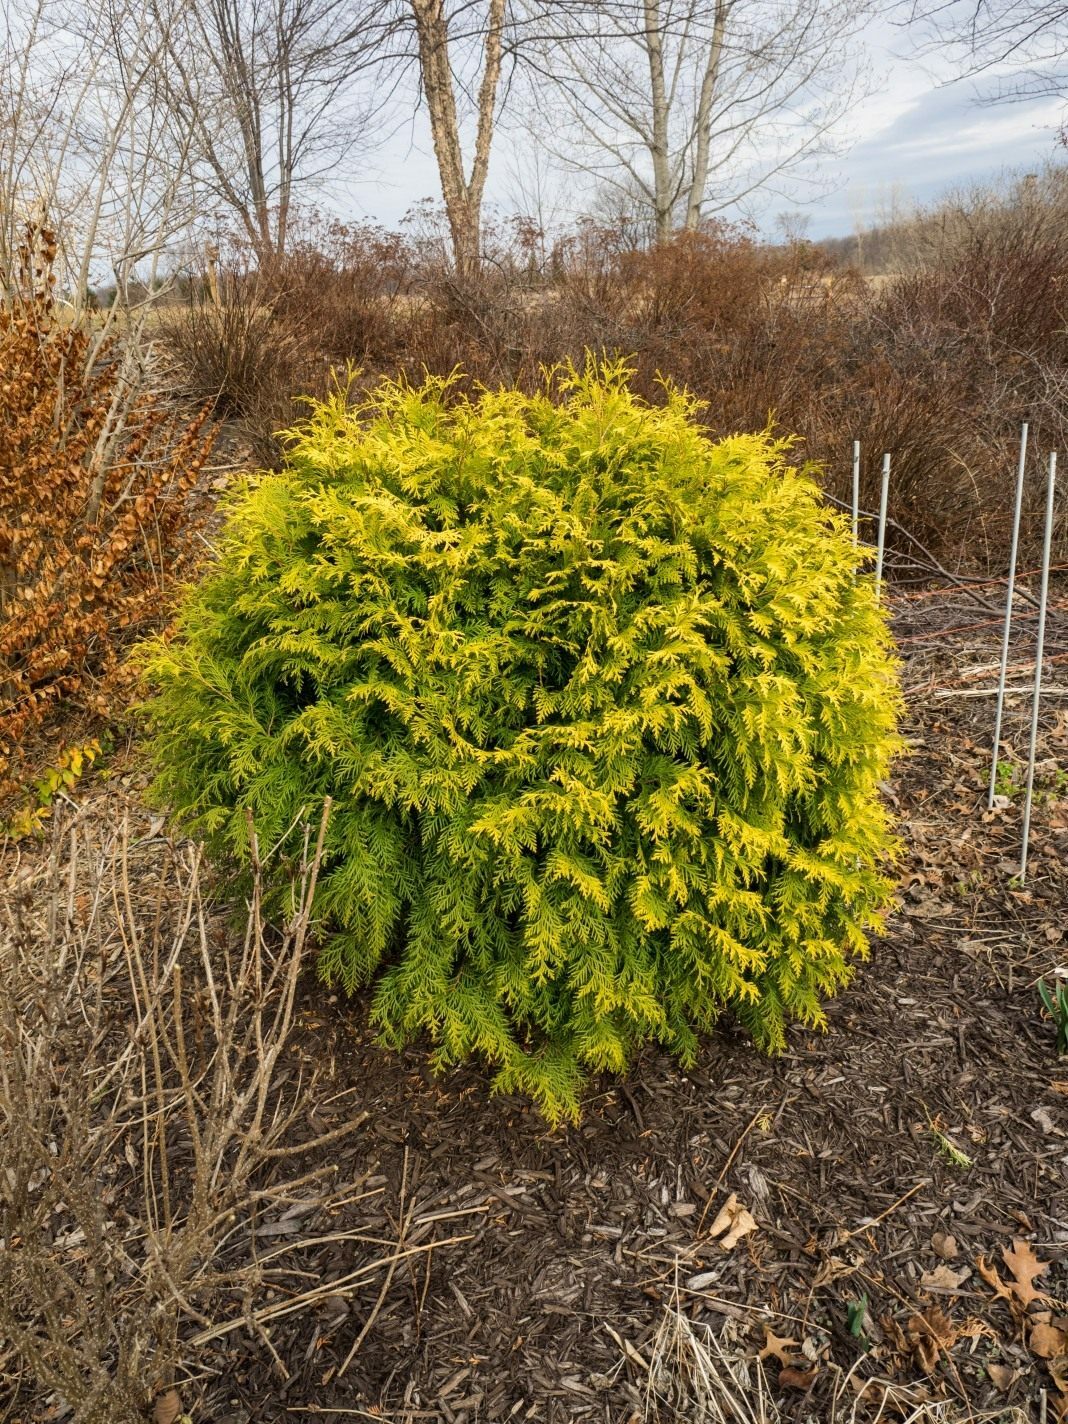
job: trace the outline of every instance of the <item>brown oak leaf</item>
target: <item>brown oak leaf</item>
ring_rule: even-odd
[[[984,1256],[978,1256],[976,1262],[976,1267],[981,1277],[995,1292],[997,1296],[1006,1300],[1012,1305],[1016,1304],[1016,1299],[1011,1289],[1002,1279],[995,1266],[988,1261]]]
[[[799,1342],[793,1339],[778,1337],[769,1327],[765,1325],[765,1344],[758,1354],[760,1361],[773,1356],[782,1366],[787,1367],[793,1364],[796,1352],[799,1348]]]
[[[1045,1360],[1052,1360],[1068,1354],[1068,1333],[1046,1321],[1038,1321],[1031,1329],[1028,1344],[1033,1354]]]
[[[1045,1300],[1049,1298],[1034,1286],[1035,1277],[1043,1274],[1048,1268],[1050,1263],[1038,1259],[1029,1243],[1016,1237],[1011,1250],[1007,1247],[1002,1247],[1002,1258],[1015,1279],[1008,1286],[1025,1310],[1036,1299]]]
[[[906,1334],[914,1349],[917,1359],[927,1374],[933,1373],[942,1351],[951,1349],[959,1337],[959,1330],[953,1321],[938,1307],[932,1306],[922,1313],[912,1315],[906,1323]]]

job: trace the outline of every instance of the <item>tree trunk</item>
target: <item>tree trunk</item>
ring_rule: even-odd
[[[663,242],[670,236],[675,195],[672,190],[669,156],[669,107],[664,76],[663,39],[658,0],[643,0],[646,47],[649,65],[652,130],[651,156],[653,167],[656,239]]]
[[[699,225],[708,182],[711,134],[712,106],[715,95],[730,0],[716,0],[714,21],[707,64],[702,81],[695,120],[695,144],[693,172],[688,196],[685,223],[686,231],[695,231]]]
[[[457,274],[465,278],[477,271],[480,261],[481,212],[494,129],[496,100],[501,71],[505,0],[490,0],[485,43],[484,67],[479,90],[476,141],[470,179],[465,177],[454,86],[448,48],[447,22],[443,0],[410,0],[417,33],[422,79]]]

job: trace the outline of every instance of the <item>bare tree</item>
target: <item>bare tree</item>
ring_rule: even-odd
[[[598,7],[598,20],[541,42],[542,72],[554,84],[560,102],[550,134],[541,138],[571,167],[634,198],[652,212],[660,239],[678,226],[694,230],[704,218],[771,186],[803,159],[835,147],[836,128],[858,96],[864,71],[854,38],[869,7],[866,0],[607,0]]]
[[[556,46],[575,38],[592,38],[602,32],[602,8],[616,0],[400,0],[400,9],[412,41],[407,55],[416,61],[420,96],[429,121],[457,273],[469,274],[479,266],[482,213],[492,147],[516,77],[525,72],[540,93],[544,93],[544,55]],[[464,158],[465,138],[470,146],[470,162]]]
[[[168,114],[153,102],[153,90],[166,38],[133,0],[104,0],[104,4],[86,8],[71,0],[31,0],[3,6],[0,29],[0,294],[10,299],[17,278],[20,248],[28,231],[49,227],[58,233],[58,296],[78,312],[88,300],[93,283],[111,280],[121,300],[127,300],[135,278],[140,288],[154,288],[167,248],[189,219],[181,203],[187,168],[189,127],[180,115]],[[128,43],[120,47],[114,41],[120,32]]]
[[[957,62],[964,77],[993,80],[980,98],[986,102],[1048,97],[1068,98],[1068,6],[1051,0],[924,0],[911,0],[905,10],[905,18],[919,40],[921,51],[937,51]]]
[[[284,252],[295,199],[331,178],[359,147],[377,140],[371,127],[387,105],[391,92],[390,61],[398,58],[388,43],[397,21],[392,6],[374,0],[353,6],[348,0],[151,0],[159,29],[169,37],[159,76],[160,91],[171,113],[188,115],[193,131],[193,170],[202,199],[237,222],[261,259]]]
[[[485,12],[468,4],[461,5],[462,18],[458,27],[444,0],[408,0],[416,41],[420,83],[430,125],[457,273],[468,276],[479,263],[482,208],[494,133],[504,45],[505,0],[486,0]],[[469,172],[465,165],[461,130],[464,63],[471,60],[473,50],[475,66],[480,70],[474,104],[474,146]]]

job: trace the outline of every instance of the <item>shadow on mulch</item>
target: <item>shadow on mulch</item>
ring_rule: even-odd
[[[954,1417],[1018,1406],[1026,1417],[1056,1419],[1056,1379],[1028,1345],[1038,1340],[1002,1253],[1024,1240],[1048,1267],[1035,1280],[1055,1332],[1068,1292],[1068,1060],[1059,1061],[1034,985],[1068,959],[1068,801],[1051,796],[1036,810],[1028,886],[1011,880],[1019,847],[1018,807],[985,812],[989,699],[953,695],[994,653],[986,643],[940,639],[929,669],[923,647],[909,650],[905,681],[925,688],[911,699],[910,748],[891,789],[907,846],[899,909],[851,988],[830,1005],[826,1035],[794,1031],[791,1051],[769,1061],[728,1028],[704,1047],[698,1067],[686,1073],[656,1052],[645,1052],[628,1079],[591,1094],[579,1126],[552,1134],[522,1100],[486,1097],[484,1076],[469,1068],[435,1080],[420,1049],[388,1054],[372,1042],[363,1001],[340,1002],[308,984],[295,1054],[329,1062],[340,1099],[321,1105],[315,1126],[330,1126],[354,1104],[371,1116],[337,1161],[339,1179],[378,1193],[350,1220],[413,1247],[389,1283],[289,1319],[272,1337],[290,1378],[272,1376],[261,1353],[232,1339],[194,1417],[206,1423],[335,1417],[478,1424],[682,1418],[648,1412],[646,1367],[667,1304],[751,1351],[764,1345],[766,1327],[787,1342],[766,1364],[784,1418],[827,1419],[829,1383],[858,1363],[856,1375],[911,1383],[915,1399],[956,1401]],[[709,1231],[732,1192],[758,1225],[725,1252]],[[1067,759],[1068,717],[1054,708],[1043,717],[1043,757]],[[308,1268],[321,1281],[353,1267],[328,1251]],[[1027,711],[1010,699],[1005,739],[1022,735]],[[340,1367],[368,1321],[373,1325],[347,1370]],[[435,1238],[466,1238],[427,1252]]]

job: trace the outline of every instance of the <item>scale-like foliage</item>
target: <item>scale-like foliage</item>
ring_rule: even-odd
[[[216,571],[189,597],[174,637],[149,653],[160,791],[216,849],[242,860],[251,810],[262,845],[294,845],[326,794],[335,799],[318,899],[324,976],[351,990],[377,976],[373,1015],[390,1043],[426,1032],[442,1065],[476,1054],[494,1066],[497,1087],[530,1093],[550,1118],[573,1114],[586,1072],[624,1069],[635,1045],[652,1038],[692,1062],[699,1035],[729,1009],[763,1047],[781,1046],[787,1020],[821,1024],[821,999],[845,982],[889,893],[879,868],[892,846],[877,788],[895,744],[898,692],[886,625],[843,522],[788,460],[788,443],[760,433],[711,442],[699,429],[693,400],[670,390],[662,408],[643,404],[619,367],[556,375],[556,399],[499,390],[467,401],[439,380],[418,389],[388,383],[357,413],[339,395],[295,433],[287,470],[252,481],[234,497]]]

